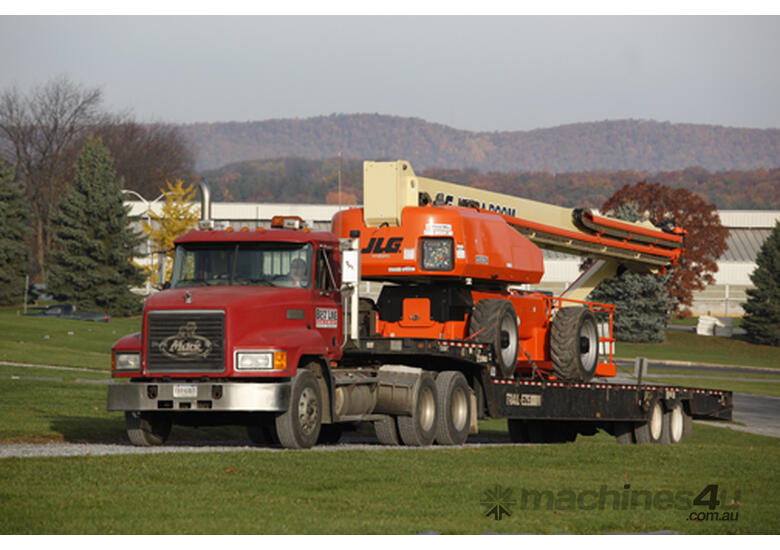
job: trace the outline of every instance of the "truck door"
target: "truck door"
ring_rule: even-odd
[[[317,249],[315,268],[314,305],[314,313],[315,329],[321,333],[325,342],[329,353],[333,353],[338,350],[343,332],[343,324],[341,307],[339,262],[337,261],[335,248],[322,246]]]

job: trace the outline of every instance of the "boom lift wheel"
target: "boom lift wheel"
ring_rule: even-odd
[[[126,428],[129,439],[134,446],[158,446],[163,445],[171,433],[172,422],[170,417],[167,413],[131,411],[125,412]]]
[[[478,301],[472,312],[469,327],[470,334],[477,334],[476,338],[477,342],[493,344],[496,362],[500,376],[504,378],[512,378],[516,367],[518,351],[518,336],[517,315],[513,306],[508,300],[492,299]]]
[[[299,370],[293,381],[288,410],[276,417],[275,424],[280,443],[283,447],[292,449],[309,448],[316,444],[321,430],[322,404],[322,399],[317,378],[310,370],[304,368]]]
[[[470,397],[470,389],[463,374],[457,371],[446,371],[439,374],[436,380],[436,386],[437,400],[440,407],[437,416],[437,422],[436,441],[442,445],[462,445],[468,439],[471,416]]]
[[[555,373],[564,380],[587,382],[595,375],[598,359],[598,332],[595,316],[588,308],[580,307],[566,307],[558,310],[553,321],[550,336],[550,351]]]
[[[436,435],[437,417],[438,408],[436,387],[433,377],[430,373],[424,372],[420,377],[414,399],[414,408],[412,416],[397,416],[398,431],[404,444],[408,446],[427,446],[432,444]]]

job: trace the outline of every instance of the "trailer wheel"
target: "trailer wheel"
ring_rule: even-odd
[[[459,371],[446,371],[439,374],[435,381],[438,405],[436,439],[440,445],[462,445],[468,439],[471,418],[470,395],[470,389],[465,378]]]
[[[172,426],[172,422],[170,416],[164,413],[152,412],[129,411],[125,413],[126,428],[129,439],[134,446],[159,446],[164,444],[170,434]]]
[[[652,405],[650,409],[650,413],[647,421],[636,424],[634,430],[634,437],[637,444],[661,444],[668,443],[669,431],[662,406],[660,401],[656,400]]]
[[[423,373],[419,380],[415,398],[414,411],[412,416],[401,416],[397,417],[398,430],[403,443],[408,446],[427,446],[432,444],[436,435],[437,417],[438,408],[437,403],[436,386],[433,378],[430,373]]]
[[[283,447],[292,449],[309,448],[316,444],[321,430],[322,399],[317,378],[310,370],[300,369],[294,379],[288,409],[276,417],[275,424],[280,443]]]
[[[469,327],[470,334],[477,334],[476,338],[478,342],[492,344],[495,352],[495,358],[499,373],[504,378],[512,378],[516,367],[518,351],[518,336],[517,315],[515,309],[508,300],[492,299],[478,301],[472,312]]]
[[[568,307],[559,309],[553,321],[550,336],[550,351],[555,373],[562,379],[585,382],[589,381],[595,374],[598,361],[598,331],[594,314],[589,309],[582,307]]]
[[[382,445],[393,446],[397,446],[401,445],[401,440],[398,431],[397,422],[395,418],[391,416],[387,416],[379,420],[373,422],[375,431],[377,438]]]
[[[668,443],[677,444],[681,442],[684,434],[685,413],[681,402],[677,401],[667,409],[664,415],[664,425],[667,429],[668,437]]]
[[[520,419],[513,419],[509,418],[507,422],[510,439],[513,443],[526,443],[530,442],[527,426],[525,421]]]

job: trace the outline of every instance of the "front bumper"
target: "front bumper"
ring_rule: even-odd
[[[209,410],[227,412],[279,412],[287,410],[290,398],[291,382],[250,383],[215,383],[209,382],[179,383],[136,382],[118,383],[114,382],[109,385],[107,411],[148,411],[203,412]],[[186,393],[186,397],[179,396]]]

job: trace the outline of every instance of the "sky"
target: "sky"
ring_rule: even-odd
[[[140,121],[182,123],[302,118],[339,113],[374,113],[419,118],[464,130],[481,131],[527,130],[588,121],[637,119],[759,128],[780,128],[780,16],[664,16],[460,16],[329,16],[145,17],[21,16],[1,15],[0,20],[0,91],[14,85],[23,91],[62,74],[82,86],[102,88],[105,108],[132,113]]]

